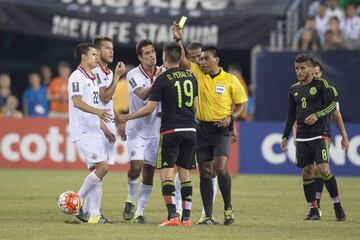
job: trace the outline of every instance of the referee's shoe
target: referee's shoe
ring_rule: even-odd
[[[224,211],[224,225],[229,225],[233,224],[234,220],[235,222],[234,215],[234,211],[232,209],[228,209]]]

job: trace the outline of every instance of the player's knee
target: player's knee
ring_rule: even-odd
[[[210,167],[203,167],[201,168],[200,169],[200,174],[201,178],[204,178],[211,179],[213,175],[213,169]]]
[[[215,169],[216,175],[220,177],[225,175],[227,173],[227,169],[226,166],[219,166]]]
[[[133,179],[138,178],[141,172],[142,168],[142,164],[131,164],[128,174],[131,179]]]

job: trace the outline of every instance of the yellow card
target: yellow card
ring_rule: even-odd
[[[187,19],[187,17],[186,16],[182,16],[182,17],[179,22],[178,24],[180,28],[184,28],[183,27]]]

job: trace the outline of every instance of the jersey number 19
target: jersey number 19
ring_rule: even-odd
[[[185,80],[182,85],[181,85],[180,81],[176,81],[174,85],[177,88],[178,108],[182,108],[183,104],[183,98],[187,98],[185,102],[184,101],[185,106],[190,107],[192,107],[193,103],[194,96],[193,91],[193,85],[191,81],[189,80]]]

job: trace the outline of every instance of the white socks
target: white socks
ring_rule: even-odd
[[[175,180],[175,191],[176,189],[175,198],[176,210],[180,215],[182,212],[182,204],[181,187],[181,182],[179,178],[179,173],[176,173]]]
[[[149,199],[152,192],[152,186],[143,184],[141,184],[140,187],[139,193],[139,197],[135,214],[135,216],[143,215],[144,210],[147,204]]]
[[[86,197],[89,193],[91,191],[94,189],[96,185],[101,184],[101,179],[97,176],[96,175],[93,170],[87,177],[86,177],[78,193],[80,197],[82,203],[85,202]]]
[[[88,198],[88,199],[90,203],[90,217],[95,217],[99,215],[101,215],[100,210],[102,198],[102,182],[101,182],[89,193]]]
[[[134,202],[136,198],[136,195],[139,183],[140,183],[140,178],[139,178],[132,180],[128,179],[128,192],[127,201],[129,201]]]

